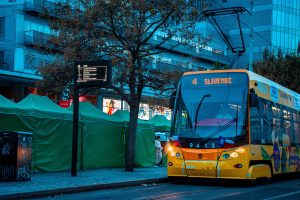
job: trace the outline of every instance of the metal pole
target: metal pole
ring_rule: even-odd
[[[71,176],[76,176],[77,165],[77,161],[78,143],[78,123],[79,105],[79,101],[78,86],[77,82],[78,76],[78,70],[79,70],[76,65],[74,69],[74,77],[73,75],[74,81],[74,86],[73,105],[73,126],[72,145],[72,161],[71,172]]]
[[[251,22],[250,28],[249,39],[250,39],[249,44],[249,71],[253,71],[253,0],[250,0],[250,12],[251,16],[250,14]]]

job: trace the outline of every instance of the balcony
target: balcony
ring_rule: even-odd
[[[24,69],[28,69],[34,71],[35,71],[40,67],[42,67],[50,64],[54,61],[52,60],[47,59],[37,56],[39,55],[24,55]]]
[[[180,45],[179,45],[171,50],[171,51],[181,53],[186,54],[190,56],[197,57],[201,59],[208,60],[214,62],[218,61],[219,62],[225,64],[229,64],[230,62],[230,58],[222,54],[218,51],[213,50],[210,50],[212,51],[201,48],[193,46],[189,46],[185,45],[186,46]],[[171,49],[171,47],[178,45],[178,41],[172,40],[166,42],[159,48],[167,49]],[[159,36],[155,37],[157,38],[151,40],[151,44],[155,45],[159,44],[163,41],[163,37]]]
[[[55,44],[49,43],[50,38],[53,37],[52,35],[45,33],[33,30],[29,30],[31,31],[25,31],[24,34],[24,45],[32,47],[38,47],[44,49],[51,50],[59,52],[61,51],[54,45]]]
[[[55,4],[55,3],[45,0],[26,0],[24,4],[24,11],[29,12],[33,14],[45,13],[45,9],[50,9],[54,8]]]
[[[45,33],[32,30],[28,31],[25,31],[24,34],[24,45],[31,46],[35,46],[44,47],[48,46],[48,42],[51,37],[51,35]]]
[[[11,71],[10,67],[9,67],[8,63],[3,62],[1,63],[0,64],[0,70]]]

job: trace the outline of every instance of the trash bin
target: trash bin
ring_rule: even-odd
[[[25,132],[7,131],[2,131],[0,134],[0,181],[26,181],[31,180],[31,155],[32,149],[31,151],[32,139],[32,133]]]

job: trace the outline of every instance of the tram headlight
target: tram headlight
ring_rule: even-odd
[[[231,154],[230,152],[230,157],[235,158],[239,157],[238,156],[238,153],[236,152],[232,152]]]
[[[174,151],[170,151],[170,154],[173,158],[176,154],[176,152]]]
[[[223,154],[222,157],[226,159],[230,157],[230,155],[226,153],[227,154]]]
[[[173,147],[169,145],[167,148],[167,151],[170,151],[168,152],[173,151]]]
[[[226,159],[231,158],[236,158],[240,155],[236,152],[232,152],[228,154],[228,153],[223,154],[222,157],[222,158]]]
[[[238,148],[235,150],[235,151],[239,153],[244,153],[245,151],[246,150],[242,147]]]

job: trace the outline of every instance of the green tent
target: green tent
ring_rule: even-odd
[[[149,120],[150,123],[154,124],[155,127],[155,131],[158,132],[169,132],[171,129],[171,121],[166,118],[165,116],[161,115],[156,115]]]
[[[66,109],[63,108],[56,104],[46,96],[42,96],[30,94],[24,99],[20,102],[18,104],[19,107],[28,111],[26,114],[31,116],[43,118],[53,118],[55,119],[60,118],[58,119],[72,120],[72,113]]]
[[[130,117],[130,112],[126,110],[117,110],[112,116],[117,118],[127,123],[129,123]],[[149,122],[149,120],[146,120],[138,119],[138,124],[150,125],[151,127],[151,125],[154,126],[154,124]]]
[[[144,167],[150,167],[155,165],[155,132],[154,125],[139,119],[138,120],[138,124],[136,136],[136,140],[135,159],[135,163],[137,166]],[[122,121],[126,122],[126,134],[128,134],[128,126],[130,118],[130,114],[128,111],[122,110],[117,110],[112,116],[119,117]]]
[[[72,144],[72,113],[69,111],[60,107],[47,97],[35,95],[29,95],[18,104],[19,108],[27,112],[21,117],[24,119],[32,119],[28,121],[28,126],[32,127],[33,138],[32,145],[32,169],[35,171],[60,171],[69,170],[71,166]],[[78,164],[79,169],[81,162],[81,152],[79,147]],[[81,137],[81,133],[79,130],[79,138]],[[79,139],[79,146],[81,145]]]
[[[34,123],[31,123],[32,119],[28,117],[25,117],[27,112],[26,110],[22,109],[15,103],[6,98],[1,95],[0,96],[0,131],[20,131],[31,132],[33,129]]]
[[[117,110],[112,116],[116,117],[125,122],[129,122],[130,118],[130,112],[125,110]]]
[[[98,119],[110,121],[116,122],[120,122],[120,119],[113,116],[111,116],[105,113],[99,109],[95,107],[95,106],[88,102],[80,102],[79,105],[79,109],[80,115],[82,120],[89,120]],[[70,111],[73,112],[73,105],[72,105],[66,109]]]
[[[83,159],[82,161],[84,169],[98,168],[105,167],[123,167],[125,159],[124,148],[124,139],[125,123],[121,120],[115,117],[110,116],[98,109],[90,103],[86,102],[79,102],[79,110],[82,128],[82,151]],[[73,110],[72,106],[67,109]]]
[[[18,107],[17,104],[11,101],[5,97],[1,95],[0,96],[0,113],[11,113],[15,114],[17,107]]]

